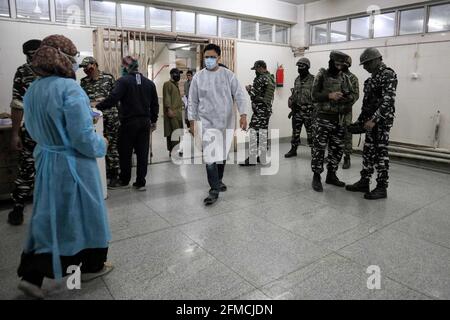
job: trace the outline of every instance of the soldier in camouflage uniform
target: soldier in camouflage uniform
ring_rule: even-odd
[[[250,70],[255,70],[256,76],[252,85],[245,86],[251,98],[253,113],[249,127],[250,131],[249,157],[240,165],[245,166],[252,166],[256,165],[256,162],[266,162],[268,131],[270,117],[272,113],[272,105],[274,97],[275,87],[275,78],[267,70],[267,66],[265,62],[261,60],[255,62],[254,67]],[[261,155],[261,161],[258,155],[258,145]]]
[[[79,67],[84,69],[87,76],[81,79],[80,85],[85,91],[89,97],[92,106],[108,97],[113,88],[115,80],[111,74],[105,73],[99,70],[97,61],[92,57],[85,57]],[[106,163],[107,177],[109,181],[108,187],[114,185],[119,180],[119,167],[118,136],[120,124],[117,106],[114,106],[113,108],[103,111],[104,129],[104,135],[107,139],[109,143],[106,158]]]
[[[297,156],[297,149],[301,142],[300,136],[303,125],[305,127],[307,135],[307,143],[311,148],[313,144],[312,124],[313,126],[313,114],[314,108],[312,100],[312,88],[314,81],[314,76],[310,74],[309,70],[310,68],[310,61],[306,58],[301,58],[297,63],[299,76],[296,78],[292,94],[288,101],[288,106],[292,110],[288,117],[292,119],[292,127],[293,131],[291,143],[291,150],[284,156],[287,158]]]
[[[395,104],[396,90],[398,82],[396,72],[383,63],[381,54],[376,48],[368,48],[362,54],[360,58],[360,62],[371,75],[364,83],[364,97],[361,113],[357,120],[356,125],[362,127],[367,131],[365,137],[365,142],[363,150],[363,168],[361,172],[361,179],[354,184],[346,187],[347,191],[360,192],[365,192],[364,198],[371,200],[386,198],[387,196],[389,162],[388,147],[390,130],[393,124],[395,115]],[[376,188],[370,192],[370,180],[375,166],[378,173]]]
[[[327,69],[321,68],[315,79],[312,91],[313,101],[317,103],[314,145],[312,152],[312,160],[311,164],[314,175],[312,185],[313,189],[318,192],[322,192],[321,174],[323,171],[324,158],[327,145],[329,154],[328,159],[326,183],[340,187],[344,187],[345,183],[341,182],[336,175],[343,153],[345,131],[344,120],[344,116],[348,111],[347,109],[349,104],[353,103],[354,99],[353,89],[347,76],[341,71],[345,62],[347,61],[348,55],[338,51],[332,51],[330,55],[329,68]]]
[[[27,62],[18,68],[14,77],[11,107],[12,121],[12,149],[20,151],[17,178],[14,183],[15,187],[11,195],[14,205],[13,209],[8,216],[8,222],[12,225],[21,225],[23,222],[23,214],[26,198],[31,195],[33,191],[35,172],[35,164],[33,154],[36,143],[32,140],[25,127],[25,123],[21,128],[21,124],[23,117],[23,98],[29,85],[37,78],[31,67],[31,63],[34,52],[40,47],[41,40],[29,40],[23,44],[23,52],[27,58]]]
[[[348,105],[348,112],[344,115],[344,120],[346,128],[352,124],[352,108],[354,104],[359,98],[359,81],[356,75],[353,74],[349,69],[352,64],[352,60],[350,56],[349,56],[345,64],[344,63],[343,73],[348,76],[353,89],[354,97],[354,101]],[[352,154],[353,141],[352,137],[352,133],[346,129],[345,137],[344,142],[344,162],[342,168],[345,169],[350,169],[351,165],[350,155]]]

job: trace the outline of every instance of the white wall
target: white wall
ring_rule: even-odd
[[[312,61],[312,69],[315,73],[321,66],[326,66],[330,51],[335,49],[343,51],[352,56],[354,63],[352,70],[360,79],[360,89],[362,90],[363,82],[369,75],[359,64],[359,56],[366,47],[377,47],[382,52],[385,62],[397,72],[399,83],[397,92],[396,111],[396,119],[391,135],[392,141],[432,146],[434,131],[434,117],[437,110],[442,112],[440,139],[440,147],[450,149],[450,91],[447,84],[450,83],[450,59],[450,32],[435,34],[417,35],[347,42],[338,44],[314,46],[310,46],[305,55]],[[372,1],[368,0],[344,0],[338,1],[325,0],[305,5],[305,21],[308,22],[331,18],[348,14],[365,12]],[[394,1],[376,1],[382,9],[411,4],[415,1],[396,0]],[[362,96],[354,108],[354,115],[359,114]],[[415,81],[411,78],[412,72],[418,72],[421,77]],[[300,23],[297,27],[300,32],[306,32],[301,30],[301,26],[305,29],[305,23]],[[305,41],[301,45],[306,45]]]
[[[12,87],[14,74],[18,66],[26,62],[26,58],[22,51],[22,44],[28,40],[33,39],[42,39],[51,34],[62,34],[70,38],[75,44],[80,52],[86,54],[92,53],[92,29],[88,28],[71,29],[61,26],[27,23],[23,22],[7,21],[0,20],[0,61],[3,61],[0,65],[0,112],[10,112],[10,105],[12,93]],[[82,70],[76,73],[78,77],[84,76]]]
[[[275,74],[278,65],[283,65],[285,72],[285,78],[284,87],[276,89],[273,107],[273,113],[270,122],[270,128],[280,129],[280,137],[289,137],[292,133],[291,125],[288,116],[290,110],[287,106],[287,101],[290,94],[290,90],[293,86],[294,81],[297,75],[297,70],[295,64],[296,60],[293,55],[291,49],[287,47],[243,42],[237,41],[237,51],[236,74],[242,86],[252,84],[255,74],[253,70],[249,70],[253,67],[255,60],[264,60],[267,64],[268,69],[270,73]],[[251,111],[250,100],[248,100],[249,110],[249,114],[251,117]]]

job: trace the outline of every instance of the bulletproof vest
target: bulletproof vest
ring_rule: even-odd
[[[336,77],[332,77],[327,70],[321,68],[320,72],[323,78],[323,90],[329,93],[336,92],[342,92],[344,95],[344,97],[351,93],[350,87],[349,80],[347,76],[341,72]],[[346,113],[347,104],[339,102],[331,101],[325,102],[317,102],[317,111],[321,113],[336,114],[342,114]]]
[[[275,85],[275,80],[273,75],[269,73],[265,74],[263,76],[268,78],[268,84],[266,87],[266,89],[264,95],[263,100],[266,105],[272,105],[274,99]]]
[[[361,113],[362,111],[363,118],[368,119],[372,118],[372,117],[383,102],[383,89],[380,83],[384,74],[387,70],[393,72],[395,75],[395,71],[393,69],[384,66],[381,71],[376,74],[376,75],[369,78],[365,81],[364,86],[364,95],[362,108]],[[395,108],[391,111],[395,113]]]
[[[300,106],[311,105],[313,104],[312,97],[312,89],[314,81],[314,76],[310,74],[305,78],[307,79],[301,79],[299,75],[295,81],[293,97],[293,101],[295,105]]]

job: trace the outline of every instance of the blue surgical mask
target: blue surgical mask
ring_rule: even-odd
[[[78,72],[77,71],[79,68],[79,64],[77,63],[73,63],[72,66],[74,72]]]
[[[217,66],[217,58],[205,58],[205,65],[208,70],[212,70],[216,68]]]

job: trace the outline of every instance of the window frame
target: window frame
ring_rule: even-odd
[[[172,22],[173,20],[173,29],[172,27],[173,32],[184,34],[191,34],[189,35],[195,34],[193,35],[197,34],[197,12],[192,10],[178,9],[179,8],[171,10],[173,11]],[[193,13],[194,15],[194,31],[192,32],[181,31],[177,31],[177,20],[176,16],[177,12]]]
[[[401,36],[410,36],[415,35],[426,34],[426,30],[425,28],[428,23],[427,14],[427,7],[425,6],[415,6],[417,7],[403,8],[399,9],[398,12],[399,12],[398,17],[398,35]],[[405,34],[401,34],[402,12],[417,10],[419,10],[422,9],[423,11],[423,21],[422,30],[419,32],[409,33]]]
[[[15,15],[16,19],[24,21],[36,21],[48,23],[55,22],[52,18],[56,13],[54,14],[51,13],[54,11],[55,7],[56,6],[52,5],[53,0],[44,0],[47,2],[49,11],[48,20],[44,20],[33,18],[16,17],[18,16],[18,8],[17,1],[19,0],[12,0],[12,2],[14,2]],[[11,2],[10,0],[9,5],[11,7]],[[11,13],[10,11],[10,15],[11,17]],[[11,8],[10,9],[11,12]]]
[[[119,14],[120,7],[119,9],[118,3],[112,0],[107,0],[106,2],[116,3],[115,4],[115,25],[112,26],[114,27],[118,27],[119,17],[118,18]],[[93,24],[92,21],[92,10],[91,3],[95,1],[89,0],[89,24],[90,26],[103,27],[111,27],[108,25],[101,25]],[[102,2],[104,1],[100,1],[98,2]]]
[[[148,27],[145,29],[151,31],[166,32],[175,32],[176,25],[175,24],[175,9],[172,8],[155,5],[149,4],[151,5],[146,5],[146,11],[148,15]],[[152,19],[151,18],[151,14],[150,9],[152,8],[162,10],[170,11],[170,16],[171,20],[170,27],[170,31],[160,29],[156,29],[151,27],[151,23]]]
[[[218,37],[219,31],[219,19],[220,15],[213,13],[209,13],[201,11],[196,11],[196,31],[195,35],[205,37]],[[216,19],[216,31],[215,35],[207,34],[200,33],[200,17],[201,15],[208,16],[214,16]]]

